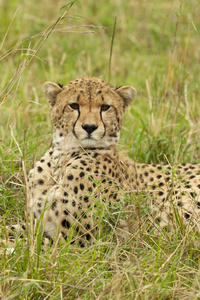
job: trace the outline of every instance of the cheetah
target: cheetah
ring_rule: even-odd
[[[37,219],[42,219],[42,223],[44,235],[50,239],[54,239],[59,232],[65,241],[72,233],[80,238],[80,245],[84,245],[83,240],[90,242],[94,236],[97,226],[92,217],[96,210],[97,202],[107,203],[111,206],[115,203],[121,201],[125,195],[136,195],[143,191],[148,193],[146,203],[151,209],[152,222],[160,228],[169,230],[172,226],[173,215],[179,216],[181,224],[198,223],[200,208],[199,192],[200,188],[200,164],[183,164],[172,167],[168,165],[159,165],[138,163],[119,154],[116,144],[119,139],[124,115],[126,107],[132,102],[136,95],[136,90],[131,86],[123,86],[115,89],[103,80],[93,77],[75,79],[65,86],[51,82],[45,82],[43,89],[44,93],[49,103],[53,125],[53,140],[52,145],[30,171],[28,178],[29,212]]]

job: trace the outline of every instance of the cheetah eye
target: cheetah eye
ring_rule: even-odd
[[[77,103],[72,103],[68,105],[71,107],[69,108],[72,108],[74,110],[78,110],[79,108],[79,104]]]
[[[105,111],[110,110],[108,109],[112,106],[104,104],[101,106],[101,111]]]

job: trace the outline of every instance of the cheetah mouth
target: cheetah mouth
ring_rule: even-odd
[[[76,140],[83,141],[88,140],[92,140],[96,141],[100,139],[97,139],[93,136],[91,136],[93,135],[89,133],[83,137],[79,137],[76,132],[73,132],[73,134]]]
[[[90,134],[85,135],[84,137],[78,138],[78,136],[76,134],[74,135],[77,140],[82,141],[92,141],[96,142],[100,141],[104,138],[105,134],[104,132],[104,134],[100,136],[96,136],[96,137],[93,135],[89,133]]]
[[[95,139],[89,136],[88,137],[81,139],[84,140],[95,140]]]
[[[88,136],[85,137],[80,140],[81,141],[92,141],[97,142],[101,141],[104,137],[106,135],[104,135],[99,138],[95,138],[97,137],[91,136],[89,133]]]
[[[84,138],[80,140],[78,140],[82,143],[95,143],[99,141],[99,140],[96,139],[92,137],[88,137]]]

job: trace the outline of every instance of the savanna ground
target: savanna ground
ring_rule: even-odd
[[[52,130],[48,107],[41,90],[43,82],[49,80],[65,84],[75,78],[89,75],[100,77],[110,82],[113,86],[132,85],[138,90],[138,96],[127,111],[119,145],[119,149],[127,151],[130,157],[140,162],[152,163],[167,162],[174,164],[181,162],[200,162],[199,147],[200,105],[199,78],[200,48],[200,6],[198,0],[184,1],[175,0],[107,1],[76,1],[71,7],[64,1],[42,0],[29,1],[0,1],[1,20],[0,33],[0,81],[1,93],[0,116],[0,200],[1,239],[7,238],[6,225],[18,222],[23,223],[26,216],[26,174],[35,160],[41,156],[51,143]],[[34,241],[29,231],[26,238],[19,239],[13,252],[7,250],[2,241],[0,248],[0,299],[200,299],[200,237],[191,230],[180,230],[178,226],[174,234],[166,233],[155,239],[150,233],[140,229],[137,223],[139,219],[135,211],[135,230],[128,240],[119,239],[113,222],[109,222],[108,212],[100,217],[104,225],[94,245],[86,249],[66,245],[62,245],[41,251],[40,242],[40,233]],[[109,61],[115,16],[116,22],[111,65],[109,73]],[[145,197],[141,195],[140,202],[145,204]],[[120,207],[109,213],[115,214]]]

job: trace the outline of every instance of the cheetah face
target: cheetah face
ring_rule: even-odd
[[[119,139],[120,133],[125,107],[133,100],[136,93],[135,89],[129,86],[121,87],[117,89],[112,88],[110,85],[97,78],[83,78],[71,82],[67,85],[63,87],[51,82],[46,82],[44,85],[44,91],[49,101],[51,109],[51,115],[54,127],[54,144],[56,144],[63,147],[67,145],[69,148],[80,147],[86,148],[91,147],[107,147],[116,143]]]

